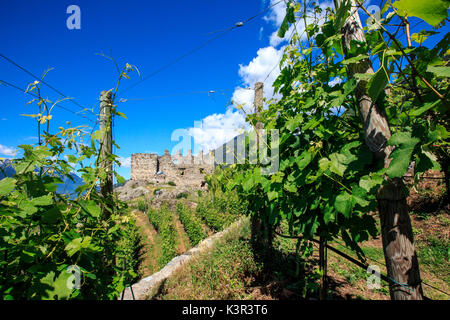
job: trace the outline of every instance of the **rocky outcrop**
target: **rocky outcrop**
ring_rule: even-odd
[[[140,181],[129,180],[122,186],[118,187],[114,190],[117,194],[118,195],[118,199],[122,201],[127,201],[143,196],[147,196],[151,193],[150,192],[147,188],[144,187],[145,183]]]

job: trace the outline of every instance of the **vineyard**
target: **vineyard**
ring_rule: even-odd
[[[245,214],[245,207],[237,203],[237,196],[227,198],[222,194],[211,194],[206,197],[201,197],[197,195],[189,200],[176,200],[159,202],[154,204],[156,198],[136,201],[137,209],[135,214],[138,218],[141,231],[141,244],[147,247],[143,251],[145,263],[141,263],[141,277],[151,275],[162,268],[176,256],[184,253],[193,247],[197,246],[200,242],[216,232],[221,231]],[[236,207],[243,210],[236,212]]]
[[[100,115],[94,126],[54,125],[53,109],[70,98],[59,93],[59,98],[52,102],[44,92],[48,70],[25,89],[33,114],[25,114],[36,126],[38,143],[18,145],[21,156],[0,162],[0,295],[3,300],[119,299],[125,289],[161,270],[174,259],[221,231],[229,231],[213,248],[199,254],[181,267],[147,299],[311,299],[384,299],[401,300],[450,299],[450,278],[449,111],[450,43],[448,11],[450,3],[446,0],[382,0],[376,15],[358,0],[335,0],[327,4],[303,1],[286,0],[272,3],[262,14],[282,3],[286,6],[276,35],[287,42],[277,64],[281,71],[269,88],[257,80],[254,85],[253,111],[241,103],[234,108],[245,115],[246,127],[243,141],[244,160],[231,148],[233,163],[216,162],[213,171],[198,188],[183,189],[174,182],[143,181],[131,191],[144,195],[120,201],[118,186],[128,183],[116,170],[121,164],[114,133],[115,121],[128,119],[119,109],[126,100],[121,98],[121,85],[135,75],[144,81],[137,67],[128,63],[121,65],[111,56],[99,55],[111,61],[118,73],[112,90],[102,91],[99,99]],[[81,180],[71,194],[60,193],[58,186],[68,181],[75,183],[74,175]],[[235,25],[222,35],[253,20],[255,16]],[[264,99],[264,92],[273,90],[273,97]],[[228,228],[236,221],[242,222],[239,228]]]

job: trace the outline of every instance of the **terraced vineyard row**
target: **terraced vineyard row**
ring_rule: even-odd
[[[238,218],[240,215],[236,208],[240,208],[244,210],[242,206],[238,206],[237,199],[226,200],[224,195],[214,195],[210,194],[198,199],[196,209],[192,209],[190,205],[184,200],[179,200],[175,206],[169,206],[165,203],[159,208],[152,207],[140,200],[138,208],[146,221],[141,223],[143,241],[146,243],[146,265],[143,272],[143,277],[158,271],[177,255],[180,255],[199,243],[210,235],[225,228]]]

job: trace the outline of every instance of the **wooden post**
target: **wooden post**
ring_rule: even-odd
[[[326,242],[323,237],[320,237],[319,246],[319,267],[322,274],[321,276],[320,285],[319,296],[320,300],[326,300],[327,298],[327,255]]]
[[[387,179],[387,183],[379,189],[377,196],[379,216],[380,216],[382,241],[388,275],[392,279],[399,284],[391,283],[389,284],[391,300],[423,300],[423,295],[418,262],[414,244],[413,235],[409,211],[406,201],[405,188],[402,179]],[[391,160],[389,156],[393,150],[392,146],[385,146],[391,135],[390,129],[384,109],[375,103],[366,92],[366,81],[357,79],[357,86],[355,92],[364,128],[366,144],[376,157],[384,161],[384,167],[388,167]],[[351,11],[342,28],[344,51],[346,55],[352,44],[352,40],[365,42],[365,38],[358,12],[354,0],[351,0]],[[350,77],[357,73],[363,73],[374,74],[370,59],[363,59],[348,66],[348,72]],[[347,0],[333,0],[337,9]]]
[[[263,86],[264,86],[263,82],[256,82],[255,85],[254,89],[255,93],[254,100],[254,113],[257,114],[258,114],[262,111],[263,107]]]
[[[266,244],[266,238],[267,232],[265,223],[262,223],[262,217],[260,212],[255,212],[251,217],[251,226],[252,240],[257,249],[257,250],[261,250],[266,253],[266,256],[268,256],[268,252]],[[254,108],[254,113],[259,114],[263,107],[263,82],[256,82],[254,88],[254,100],[253,104]],[[256,141],[256,145],[258,149],[259,143],[259,136],[264,124],[260,122],[255,123]]]
[[[254,99],[254,114],[258,114],[262,111],[263,107],[263,85],[265,85],[261,82],[257,82],[255,83],[254,92],[255,92]],[[256,132],[256,144],[259,149],[259,141],[262,129],[263,129],[263,124],[259,121],[258,121],[255,126]]]
[[[112,198],[113,190],[113,174],[112,161],[108,158],[112,153],[112,110],[111,91],[102,91],[100,97],[100,130],[103,132],[103,136],[100,141],[100,147],[101,161],[100,166],[105,169],[106,173],[106,178],[101,180],[101,192],[103,196],[108,199]],[[112,201],[110,207],[112,210]]]

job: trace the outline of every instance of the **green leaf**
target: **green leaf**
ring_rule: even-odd
[[[103,129],[101,130],[96,130],[92,136],[94,140],[99,140],[97,141],[101,140],[101,139],[104,134],[105,130]]]
[[[385,88],[388,82],[388,76],[384,67],[380,67],[378,71],[375,74],[369,81],[367,85],[368,87],[368,94],[372,99],[372,101],[375,101],[378,97],[378,96]]]
[[[121,111],[116,111],[116,114],[121,117],[125,119],[127,119],[127,118],[124,113],[120,112]]]
[[[123,177],[117,173],[115,171],[115,176],[118,184],[126,183],[124,182],[126,181],[124,177]]]
[[[435,74],[436,76],[441,77],[450,77],[450,67],[444,66],[430,66],[430,64],[427,68],[427,72],[430,72]]]
[[[29,202],[35,206],[47,206],[53,204],[53,201],[52,194],[47,194],[47,195],[34,198]]]
[[[323,158],[319,160],[319,168],[323,171],[327,171],[331,164],[331,161],[327,158]]]
[[[346,163],[347,163],[345,155],[343,155],[338,153],[334,153],[330,155],[330,158],[331,162],[330,169],[331,171],[342,177],[347,167]]]
[[[3,196],[8,194],[15,188],[16,184],[16,179],[8,177],[4,178],[5,179],[0,180],[0,196]]]
[[[77,158],[73,155],[69,154],[68,156],[67,154],[67,158],[70,163],[75,163],[77,162]]]
[[[448,14],[448,6],[449,2],[446,0],[400,0],[393,3],[393,5],[398,11],[400,15],[407,16],[412,16],[417,17],[425,21],[431,25],[436,26],[440,24],[443,20],[447,18]]]
[[[371,80],[374,76],[374,74],[368,73],[356,73],[355,72],[354,77],[357,79],[361,81],[363,81],[367,82]]]
[[[303,121],[302,114],[299,113],[294,117],[288,120],[286,124],[286,128],[291,132],[295,131],[299,126],[302,121]]]
[[[72,274],[65,271],[64,269],[55,280],[55,272],[53,271],[49,272],[45,277],[40,280],[42,284],[50,286],[52,289],[45,289],[47,296],[42,298],[44,300],[50,300],[59,299],[57,300],[67,299],[70,297],[73,290],[68,284],[69,278]]]
[[[392,160],[387,170],[387,173],[390,178],[400,178],[405,174],[408,169],[410,162],[412,153],[416,144],[420,141],[418,138],[412,137],[410,132],[399,132],[392,135],[388,142],[388,145],[393,145],[397,146],[395,150],[391,153],[390,157]]]
[[[284,186],[284,189],[289,192],[296,193],[297,191],[297,186],[294,184],[290,183],[286,183]]]
[[[267,194],[269,201],[271,201],[277,198],[278,198],[278,192],[274,191],[269,191]]]
[[[357,55],[359,56],[352,57],[348,59],[343,60],[342,63],[342,64],[346,65],[355,63],[361,60],[369,58],[369,56],[365,55]]]
[[[301,171],[308,166],[309,163],[311,163],[313,156],[312,158],[312,153],[307,151],[303,151],[301,155],[295,160],[300,171]]]
[[[331,207],[327,204],[324,209],[323,212],[323,217],[325,224],[327,224],[331,221],[333,220],[334,216],[334,211],[332,207]]]
[[[85,236],[87,237],[73,239],[70,243],[66,245],[65,250],[69,256],[70,257],[82,249],[88,248],[90,244],[92,238],[88,236]]]
[[[42,217],[42,221],[45,223],[49,224],[53,224],[57,222],[61,216],[61,212],[59,211],[57,207],[52,207],[52,208],[44,213]]]
[[[89,212],[89,213],[92,217],[97,218],[101,215],[101,210],[99,206],[95,201],[91,200],[88,200],[84,202],[80,202],[80,204],[85,210]]]
[[[359,182],[359,186],[364,189],[368,192],[371,192],[372,189],[382,184],[383,180],[383,176],[375,173],[375,174],[366,175],[362,177],[361,178]]]
[[[430,102],[426,103],[421,107],[417,109],[414,109],[410,114],[410,116],[419,116],[425,112],[433,108],[439,104],[440,100],[438,100],[434,102]]]
[[[353,207],[353,205],[352,196],[348,193],[344,191],[344,192],[341,193],[336,197],[334,205],[336,210],[341,213],[346,217],[350,217],[351,211]]]
[[[295,19],[294,10],[292,7],[288,6],[286,9],[286,14],[280,27],[277,34],[279,38],[284,38],[285,34],[289,28],[289,24],[291,23],[295,23]]]

